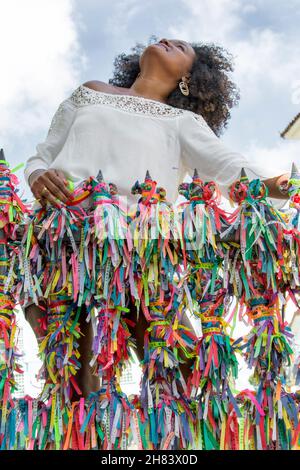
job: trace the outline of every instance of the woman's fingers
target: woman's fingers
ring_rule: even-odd
[[[49,191],[44,191],[44,194],[42,199],[45,201],[45,206],[48,201],[51,205],[53,205],[59,208],[60,206],[59,202],[55,196],[48,190]]]
[[[35,179],[31,186],[31,190],[34,196],[40,203],[44,208],[46,204],[46,201],[41,193],[41,192],[45,186],[44,184],[42,185],[38,184],[38,183]]]
[[[65,183],[65,179],[62,171],[57,174],[57,170],[51,169],[44,172],[36,178],[34,180],[32,184],[31,189],[36,199],[39,199],[42,206],[45,206],[48,201],[58,207],[57,199],[65,203],[72,198],[72,193],[66,188]],[[47,190],[46,192],[45,187]]]
[[[63,180],[63,179],[54,172],[51,172],[48,176],[47,174],[48,180],[46,186],[54,196],[66,204],[68,200],[70,200],[72,193],[67,189]]]
[[[67,180],[63,171],[55,169],[55,172],[57,175],[58,176],[62,179],[65,185],[69,184],[68,183]]]
[[[54,197],[51,192],[51,190],[49,187],[49,173],[50,169],[49,171],[46,171],[40,175],[36,178],[34,180],[32,184],[31,189],[34,195],[40,202],[43,207],[45,207],[47,202],[48,201],[52,203],[53,203],[53,199]],[[54,198],[55,204],[56,207],[57,205],[55,200]]]
[[[60,170],[54,170],[54,171],[51,175],[52,181],[54,177],[56,183],[54,184],[58,184],[59,180],[61,182],[60,187],[60,189],[68,199],[72,198],[72,193],[67,187],[67,181],[64,172]]]
[[[32,189],[33,194],[43,207],[46,207],[47,203],[48,202],[56,206],[57,207],[59,207],[57,199],[49,190],[46,185],[45,183],[38,185],[40,186],[34,185],[39,189]]]

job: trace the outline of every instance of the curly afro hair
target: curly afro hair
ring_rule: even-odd
[[[207,123],[218,137],[223,131],[226,127],[231,116],[229,111],[233,106],[237,105],[240,98],[239,90],[235,84],[230,80],[228,72],[233,72],[233,58],[231,54],[220,46],[210,43],[205,44],[201,43],[190,43],[194,49],[196,54],[196,58],[190,71],[189,90],[190,92],[188,96],[184,96],[178,87],[172,91],[167,100],[167,104],[179,108],[192,111],[203,116]],[[122,53],[117,56],[114,61],[114,67],[113,78],[109,79],[109,84],[120,87],[130,88],[136,79],[140,71],[139,62],[140,55],[147,46],[137,42],[129,54]],[[158,41],[157,37],[152,35],[148,41],[148,45]]]

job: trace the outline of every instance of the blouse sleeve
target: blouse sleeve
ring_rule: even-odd
[[[29,177],[35,170],[42,169],[47,170],[50,165],[54,160],[57,155],[62,148],[74,119],[76,110],[76,104],[70,97],[61,102],[52,118],[45,141],[37,144],[36,149],[36,153],[27,160],[24,170],[24,177],[27,184],[29,185]]]
[[[212,180],[217,183],[223,195],[228,199],[229,197],[228,190],[231,184],[240,177],[241,168],[244,168],[250,179],[258,178],[263,180],[289,172],[288,170],[277,169],[270,165],[267,161],[259,163],[252,162],[243,155],[228,148],[216,134],[212,130],[201,115],[188,111],[181,116],[178,122],[179,128],[179,136],[182,162],[191,175],[196,167],[200,177],[206,181]],[[269,198],[274,205],[278,208],[284,207],[286,201],[281,199]]]

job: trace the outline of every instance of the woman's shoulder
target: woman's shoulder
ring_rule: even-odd
[[[108,93],[109,85],[104,82],[97,80],[91,80],[83,83],[77,86],[77,88],[73,90],[67,101],[70,101],[74,106],[80,107],[83,105],[91,103],[97,96],[97,92],[101,92]]]
[[[100,103],[104,100],[110,99],[109,96],[115,95],[119,97],[122,94],[124,94],[121,88],[106,83],[102,81],[96,80],[91,80],[83,83],[78,86],[72,93],[69,98],[74,104],[80,106],[80,105],[91,104],[99,102]]]
[[[102,81],[96,80],[92,80],[82,84],[84,87],[92,89],[92,90],[106,93],[115,94],[125,94],[124,92],[124,88],[115,86],[115,85],[108,84]]]
[[[202,114],[186,109],[183,113],[182,116],[184,120],[190,123],[192,122],[196,122],[197,124],[198,125],[206,127],[209,127],[206,120],[204,118]]]
[[[107,92],[112,89],[112,86],[102,81],[96,80],[90,80],[92,81],[88,81],[82,84],[82,86],[89,88],[95,91],[106,92]]]

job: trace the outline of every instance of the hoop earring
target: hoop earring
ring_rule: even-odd
[[[180,83],[179,81],[179,86],[180,90],[183,95],[188,96],[189,94],[189,88],[187,83],[183,81],[181,81]]]

